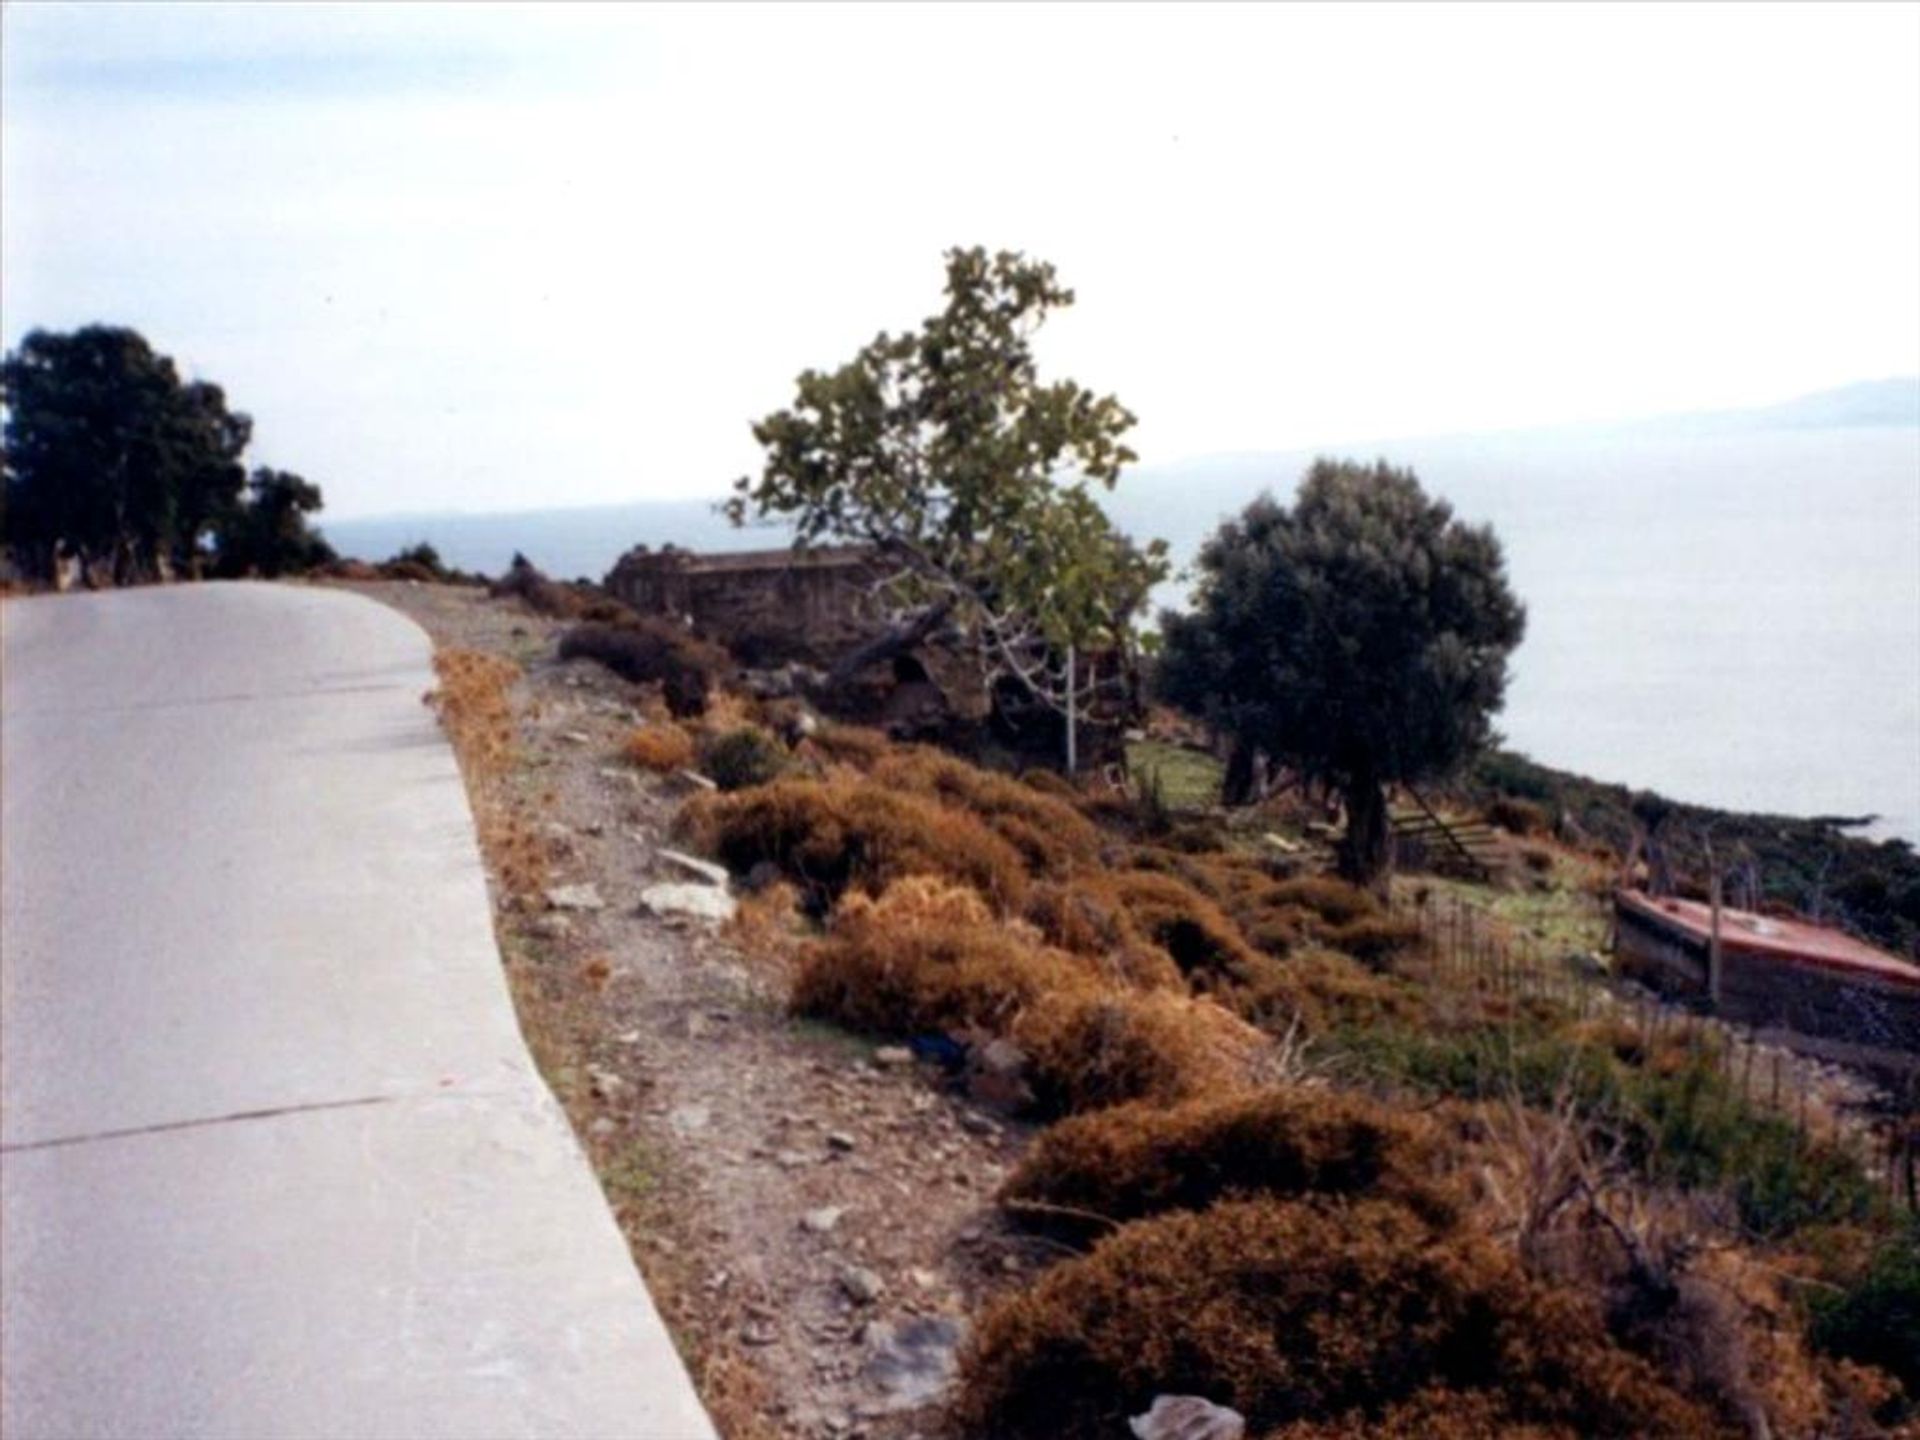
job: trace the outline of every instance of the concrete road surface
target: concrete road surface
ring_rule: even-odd
[[[556,1436],[704,1440],[713,1433],[563,1115],[531,1065],[504,988],[468,806],[454,760],[421,696],[432,685],[427,637],[398,613],[344,592],[262,585],[202,585],[7,601],[1,609],[0,787],[0,1431],[8,1440],[512,1437]]]

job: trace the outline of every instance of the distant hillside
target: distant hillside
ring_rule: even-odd
[[[1920,427],[1920,377],[1903,377],[1857,383],[1822,391],[1775,404],[1752,408],[1678,414],[1605,427],[1612,434],[1634,433],[1656,436],[1884,426]]]

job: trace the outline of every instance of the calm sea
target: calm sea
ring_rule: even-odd
[[[1797,430],[1698,437],[1504,437],[1401,442],[1365,450],[1416,468],[1429,491],[1447,497],[1462,516],[1494,525],[1530,616],[1501,727],[1511,745],[1548,764],[1718,807],[1795,814],[1880,815],[1870,834],[1920,841],[1920,429],[1893,427]],[[785,543],[781,530],[735,531],[705,503],[685,502],[487,515],[438,515],[330,523],[326,533],[343,552],[376,559],[425,538],[452,564],[497,574],[517,549],[554,575],[600,577],[630,544],[749,549]],[[1183,564],[1214,525],[1265,487],[1286,494],[1311,456],[1305,453],[1230,457],[1134,470],[1108,502],[1124,529],[1168,539]]]

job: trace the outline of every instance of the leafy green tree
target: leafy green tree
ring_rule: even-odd
[[[234,512],[245,480],[240,458],[252,434],[249,417],[230,411],[220,387],[204,382],[182,383],[173,363],[132,329],[95,325],[65,335],[34,330],[0,365],[0,404],[5,404],[5,536],[24,566],[49,573],[55,545],[65,543],[87,560],[111,559],[116,581],[131,582],[193,567],[204,539]]]
[[[794,403],[753,426],[767,456],[760,478],[741,478],[727,510],[737,525],[752,515],[789,517],[802,546],[823,540],[869,545],[889,571],[884,597],[892,624],[884,635],[841,659],[836,682],[909,649],[945,627],[956,627],[976,645],[987,670],[1016,674],[1039,699],[1058,709],[1064,704],[1064,648],[1128,643],[1133,616],[1166,570],[1162,543],[1138,548],[1113,528],[1088,486],[1111,487],[1134,454],[1121,441],[1135,419],[1113,396],[1096,396],[1072,380],[1041,381],[1031,340],[1050,312],[1074,302],[1049,264],[973,247],[947,253],[946,307],[916,330],[880,335],[839,370],[801,373]]]
[[[267,578],[304,571],[336,558],[330,546],[310,528],[309,517],[324,508],[320,487],[295,474],[260,467],[247,481],[245,503],[232,513],[220,538],[220,571],[227,575],[257,574]]]
[[[1490,742],[1490,719],[1503,702],[1509,656],[1524,634],[1524,610],[1507,584],[1501,548],[1491,529],[1458,522],[1445,502],[1427,497],[1411,471],[1322,460],[1311,466],[1290,509],[1265,495],[1220,529],[1199,554],[1200,581],[1192,614],[1164,613],[1159,687],[1166,699],[1214,723],[1248,753],[1256,748],[1342,793],[1349,825],[1340,858],[1344,875],[1363,884],[1383,884],[1391,862],[1385,788],[1448,774]]]

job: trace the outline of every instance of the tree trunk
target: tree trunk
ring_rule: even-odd
[[[829,689],[837,689],[850,681],[863,670],[913,649],[944,624],[954,608],[954,602],[949,598],[925,610],[911,621],[891,630],[853,651],[836,663],[829,675],[827,685]]]
[[[1250,741],[1235,736],[1232,744],[1222,784],[1222,804],[1228,807],[1240,807],[1251,803],[1255,799],[1257,777],[1255,748]]]
[[[1341,876],[1350,882],[1384,896],[1391,876],[1392,852],[1384,787],[1372,777],[1359,777],[1342,788],[1348,819],[1346,833],[1339,850],[1338,865]]]

